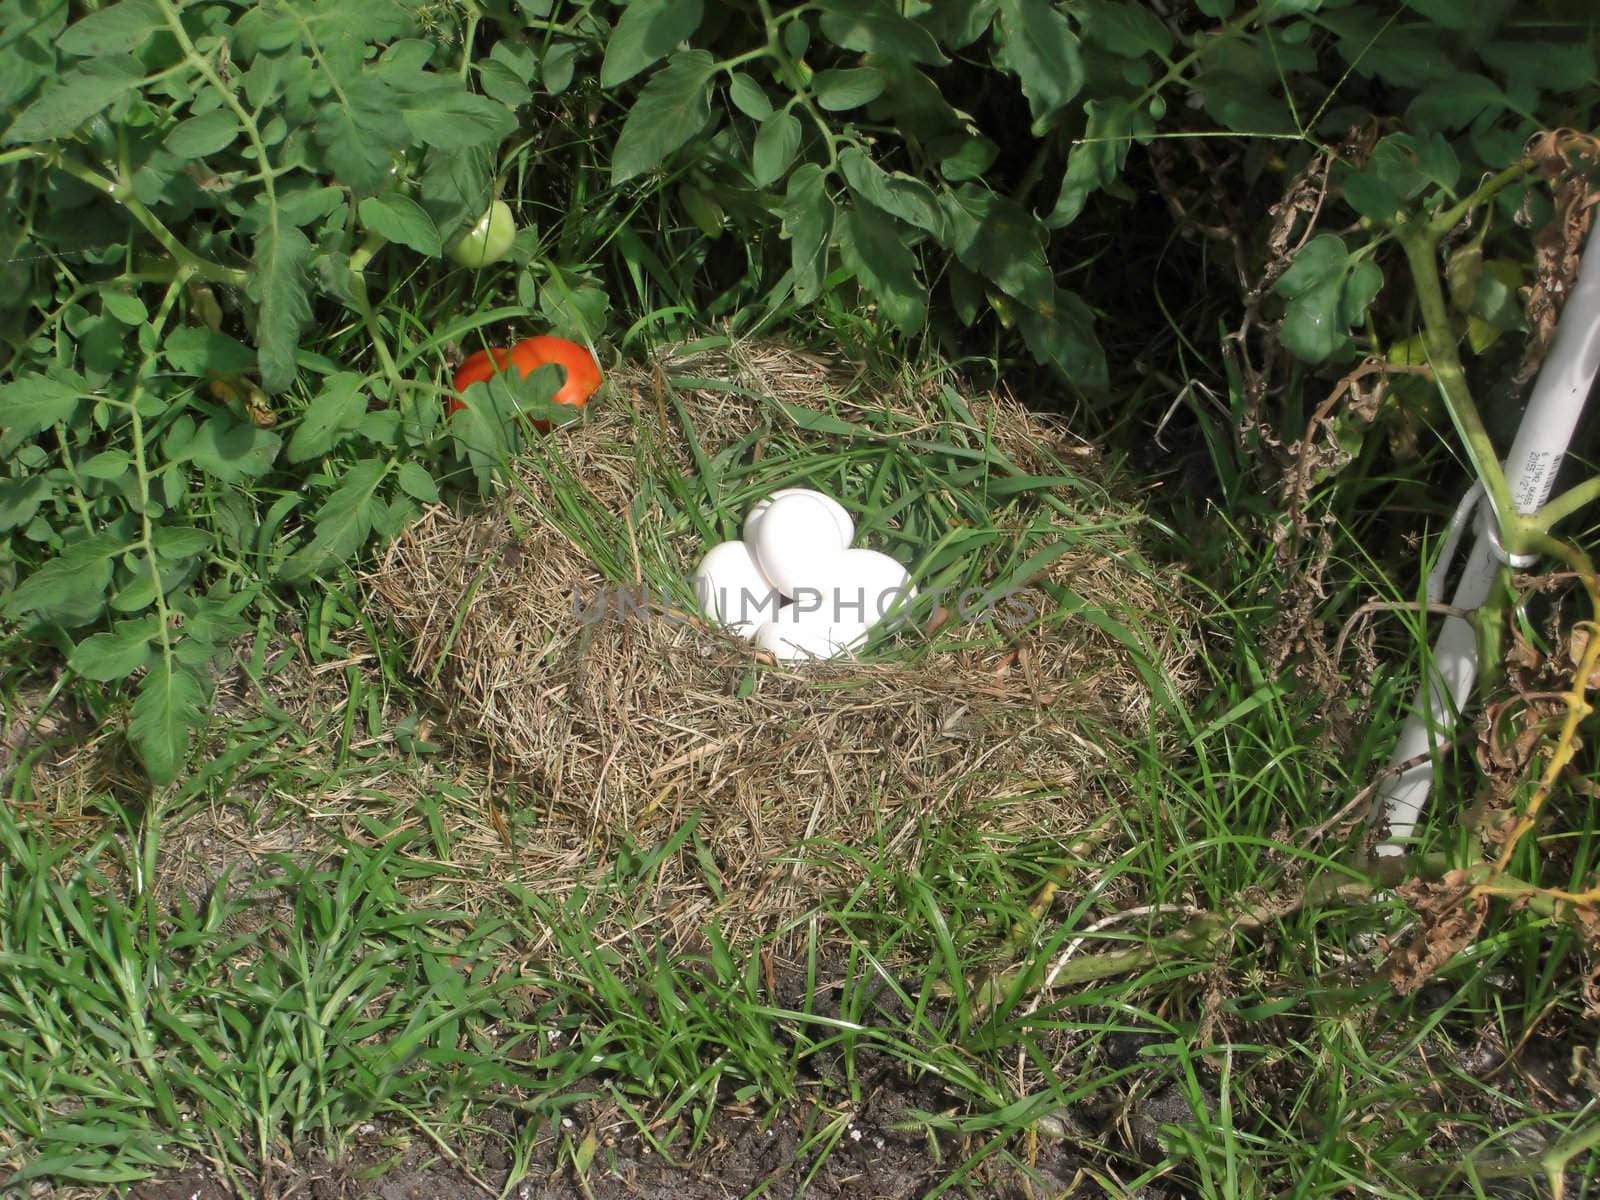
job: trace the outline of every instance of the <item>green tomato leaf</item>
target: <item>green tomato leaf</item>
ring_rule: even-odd
[[[126,570],[126,582],[111,594],[110,605],[119,613],[141,613],[155,603],[155,576],[150,575],[150,558],[143,554],[131,554],[123,560]],[[161,572],[162,595],[187,581],[197,563],[180,563]]]
[[[1370,260],[1363,260],[1354,266],[1345,281],[1340,301],[1339,316],[1346,330],[1364,321],[1368,309],[1382,288],[1384,280],[1381,269]]]
[[[23,23],[13,31],[13,24],[0,19],[5,28],[0,40],[5,49],[7,70],[0,71],[0,110],[9,113],[37,88],[56,75],[60,69],[55,41],[62,31],[67,14],[65,5],[43,10],[49,14]],[[6,9],[7,13],[16,13],[17,9]]]
[[[1166,55],[1171,46],[1172,36],[1166,25],[1151,11],[1139,4],[1122,2],[1118,0],[1075,0],[1073,11],[1083,30],[1085,39],[1123,57],[1140,58],[1147,54]]]
[[[1083,85],[1084,75],[1077,41],[1064,14],[1049,0],[1000,0],[994,57],[996,65],[1017,75],[1033,116],[1032,132],[1037,136],[1046,131],[1056,113],[1076,95]]]
[[[503,103],[468,92],[454,81],[435,85],[406,96],[401,110],[405,124],[416,138],[428,145],[448,147],[495,146],[517,128],[516,116]]]
[[[168,335],[163,347],[163,354],[170,368],[177,374],[212,378],[253,372],[258,364],[255,352],[232,338],[202,326],[183,326],[175,329]]]
[[[1507,100],[1500,88],[1491,80],[1484,76],[1461,71],[1429,85],[1416,96],[1406,110],[1406,120],[1409,128],[1425,134],[1456,130],[1469,125],[1486,112],[1498,113],[1506,108]]]
[[[270,469],[277,456],[282,440],[276,433],[228,417],[216,416],[203,421],[183,456],[211,476],[224,482],[237,483],[260,476]]]
[[[458,149],[430,148],[426,151],[420,189],[421,201],[447,244],[476,221],[490,204],[495,155],[489,147],[467,147]]]
[[[729,97],[733,104],[745,115],[758,122],[763,122],[773,115],[774,109],[766,94],[755,80],[743,72],[733,72],[729,80]]]
[[[1564,43],[1549,41],[1533,42],[1498,40],[1477,47],[1477,52],[1486,63],[1504,75],[1513,88],[1520,86],[1531,87],[1546,93],[1576,92],[1585,86],[1596,74],[1596,55],[1593,37]]]
[[[1398,191],[1377,174],[1365,171],[1350,174],[1345,178],[1343,188],[1345,200],[1356,212],[1375,221],[1386,222],[1393,220],[1399,211],[1401,200]]]
[[[0,613],[13,620],[30,617],[71,627],[85,624],[97,618],[104,609],[113,571],[113,557],[126,548],[122,539],[110,532],[102,532],[69,545],[23,580],[4,600]]]
[[[165,560],[169,563],[187,560],[208,551],[213,546],[214,540],[211,534],[204,530],[193,526],[164,524],[156,527],[153,534],[153,540],[158,559]]]
[[[1266,133],[1293,128],[1291,115],[1275,92],[1276,81],[1259,73],[1254,62],[1246,72],[1221,69],[1208,71],[1201,76],[1200,91],[1204,98],[1205,110],[1229,130],[1254,133]]]
[[[207,689],[191,668],[158,657],[139,686],[139,693],[130,710],[128,739],[153,784],[163,786],[175,781],[188,754],[190,736],[203,725],[203,708],[207,701]]]
[[[1030,351],[1036,360],[1052,367],[1082,391],[1093,394],[1103,393],[1109,388],[1109,373],[1104,351],[1094,331],[1094,315],[1078,296],[1069,291],[1058,289],[1051,303],[1039,309],[1023,308],[1018,315],[1018,324]]]
[[[924,10],[918,17],[918,22],[930,31],[939,43],[951,49],[962,49],[976,41],[988,30],[999,7],[999,0],[939,0],[936,4],[922,5]]]
[[[374,411],[365,412],[357,421],[354,432],[366,439],[386,448],[394,448],[398,443],[402,414],[392,407]]]
[[[398,468],[397,481],[401,489],[408,495],[419,501],[426,503],[437,503],[440,498],[437,486],[425,468],[413,461],[407,461]]]
[[[841,225],[840,253],[844,264],[854,272],[863,286],[877,301],[880,310],[901,332],[914,333],[926,323],[926,290],[916,275],[917,260],[894,223],[870,207],[855,205],[845,211]]]
[[[122,0],[88,14],[62,31],[55,40],[55,46],[64,53],[82,57],[113,53],[127,53],[139,48],[150,34],[167,26],[159,5],[155,0]]]
[[[1342,273],[1320,279],[1309,288],[1298,293],[1287,307],[1280,332],[1283,345],[1299,358],[1311,363],[1318,363],[1331,356],[1344,340],[1348,326],[1341,323],[1340,310],[1344,282]]]
[[[367,459],[357,463],[346,472],[339,486],[312,516],[315,532],[311,542],[286,560],[283,570],[284,577],[292,581],[306,579],[352,557],[365,543],[372,530],[377,491],[387,473],[385,463],[379,459]]]
[[[1446,29],[1463,30],[1470,28],[1476,23],[1477,17],[1469,6],[1464,6],[1456,0],[1403,0],[1406,6],[1423,15],[1431,23]]]
[[[1293,262],[1273,286],[1274,292],[1292,300],[1322,286],[1330,279],[1341,281],[1348,267],[1349,257],[1345,244],[1337,234],[1323,233],[1314,238],[1299,250]]]
[[[345,193],[342,189],[333,187],[300,187],[286,186],[278,192],[279,213],[289,224],[303,228],[329,215],[343,204]]]
[[[78,464],[77,469],[80,475],[91,479],[104,480],[118,479],[126,475],[132,463],[132,456],[125,450],[113,449],[99,453]]]
[[[807,163],[800,166],[789,177],[783,210],[782,235],[791,241],[794,298],[802,305],[811,303],[820,295],[826,272],[827,251],[834,223],[834,205],[827,192],[825,172],[816,164]]]
[[[757,186],[765,187],[779,179],[788,169],[800,147],[802,132],[800,121],[789,112],[775,112],[759,125],[752,152],[752,177]]]
[[[60,139],[68,136],[121,95],[137,86],[143,79],[143,66],[129,54],[113,55],[87,60],[59,77],[21,113],[5,134],[3,144]]]
[[[116,622],[110,632],[97,633],[78,643],[68,660],[71,668],[85,678],[105,682],[122,680],[151,661],[150,641],[159,633],[159,615],[152,613],[141,619]]]
[[[577,44],[571,41],[559,41],[550,46],[540,62],[541,81],[549,94],[560,95],[569,87],[573,78],[577,55]]]
[[[82,377],[62,372],[59,377],[40,373],[24,375],[6,384],[0,384],[0,427],[5,429],[8,442],[18,442],[71,417],[82,397],[89,393],[88,383]]]
[[[245,290],[258,307],[255,327],[262,387],[271,394],[289,387],[296,374],[295,358],[301,331],[312,316],[305,272],[313,246],[299,229],[271,224],[256,235],[252,268]]]
[[[200,158],[224,149],[233,143],[240,131],[235,116],[229,109],[219,108],[211,112],[182,121],[169,133],[164,143],[167,150],[180,159]]]
[[[225,583],[217,583],[204,596],[189,592],[174,596],[171,604],[185,616],[183,627],[186,642],[198,642],[212,646],[218,646],[250,629],[251,625],[239,616],[257,596],[259,589],[251,585],[237,592],[229,591]]]
[[[893,216],[942,240],[946,229],[945,216],[933,191],[921,180],[902,172],[887,173],[859,149],[850,146],[839,155],[839,165],[849,187],[858,198]]]
[[[538,295],[538,307],[548,329],[559,336],[566,336],[579,341],[594,341],[602,335],[610,305],[608,294],[590,277],[565,271],[551,265],[545,286]]]
[[[699,189],[683,184],[678,190],[679,200],[694,223],[709,238],[720,237],[724,231],[725,211],[715,199]]]
[[[675,53],[665,66],[650,77],[631,108],[618,137],[612,160],[612,183],[618,184],[659,166],[666,157],[698,133],[710,116],[709,97],[711,80],[716,70],[715,60],[707,51],[695,49]]]
[[[324,454],[356,427],[367,410],[367,396],[362,388],[363,378],[352,372],[340,372],[328,378],[321,393],[312,401],[290,439],[287,454],[290,462],[299,463]]]
[[[703,0],[630,0],[608,41],[600,70],[599,81],[602,87],[611,88],[625,82],[669,54],[681,43],[689,39],[699,27],[703,14]]]
[[[1437,36],[1437,29],[1420,22],[1386,22],[1365,6],[1324,12],[1320,20],[1337,34],[1339,55],[1364,77],[1376,76],[1390,84],[1408,89],[1419,89],[1434,80],[1449,78],[1461,70],[1451,54],[1446,40]]]
[[[363,199],[358,207],[362,224],[389,241],[398,243],[428,257],[438,257],[444,250],[438,229],[429,215],[418,203],[397,191]]]
[[[825,37],[841,48],[927,65],[940,66],[950,62],[928,30],[903,16],[884,0],[824,0],[819,25]]]
[[[1263,21],[1277,22],[1309,12],[1314,12],[1320,9],[1327,0],[1266,0],[1261,9]],[[1285,37],[1284,44],[1293,44]]]
[[[501,372],[491,377],[486,385],[491,406],[509,430],[520,428],[524,421],[544,422],[553,425],[567,424],[581,419],[582,410],[578,407],[554,404],[552,398],[563,382],[564,376],[560,368],[553,364],[543,364],[524,376],[518,371]],[[516,440],[511,436],[508,440],[514,445]]]
[[[863,106],[878,98],[885,91],[886,81],[882,73],[870,67],[827,69],[817,73],[812,84],[818,105],[826,111],[845,111]]]
[[[148,322],[149,317],[148,310],[138,296],[124,292],[108,290],[101,293],[102,304],[106,313],[124,326],[140,326]]]
[[[486,383],[475,383],[468,388],[465,397],[467,407],[456,411],[449,418],[450,433],[457,452],[469,464],[478,483],[480,493],[487,496],[493,491],[496,477],[502,465],[508,462],[515,445],[516,429],[497,414]]]
[[[515,69],[491,57],[475,64],[481,89],[489,97],[512,109],[516,108],[530,101],[532,97],[532,90],[526,80],[520,78]]]
[[[950,225],[946,243],[964,266],[992,280],[1001,290],[1032,310],[1048,310],[1058,292],[1044,250],[1042,226],[1032,214],[1012,200],[973,184],[942,194],[943,205]]]
[[[1131,141],[1135,110],[1129,103],[1090,100],[1083,104],[1087,117],[1084,137],[1072,144],[1061,189],[1045,224],[1052,228],[1060,228],[1072,223],[1082,210],[1090,194],[1111,184],[1118,178],[1125,162]]]
[[[947,181],[960,182],[981,178],[990,168],[998,157],[999,147],[985,136],[960,133],[939,138],[930,146],[930,150],[940,161],[940,173]]]
[[[1321,234],[1305,245],[1272,290],[1289,299],[1279,334],[1285,347],[1298,357],[1313,364],[1324,361],[1345,343],[1350,325],[1361,318],[1383,284],[1381,272],[1371,261],[1352,260],[1342,239],[1336,234]]]
[[[811,33],[810,27],[803,14],[785,23],[781,36],[784,49],[792,59],[798,60],[803,59],[810,43]]]
[[[394,157],[409,141],[407,123],[401,111],[402,96],[376,74],[364,73],[346,81],[318,111],[312,129],[313,140],[322,148],[328,166],[340,181],[359,191],[375,191],[387,182]],[[458,144],[468,141],[463,136]]]
[[[969,327],[974,323],[985,300],[983,282],[979,276],[958,262],[950,262],[947,274],[947,287],[955,313],[963,326]]]
[[[490,53],[490,61],[503,65],[513,72],[519,80],[530,84],[538,72],[539,62],[534,50],[526,45],[502,40],[496,42]]]
[[[65,322],[75,336],[82,363],[90,378],[102,383],[123,369],[125,357],[133,344],[125,329],[117,322],[103,315],[76,318]]]
[[[1367,172],[1374,173],[1406,199],[1413,198],[1431,182],[1447,190],[1454,189],[1460,174],[1460,165],[1454,150],[1442,133],[1436,132],[1422,138],[1402,133],[1388,135],[1377,143],[1368,161]]]
[[[27,524],[32,520],[40,505],[52,492],[49,480],[43,475],[32,475],[19,479],[0,480],[0,534]]]

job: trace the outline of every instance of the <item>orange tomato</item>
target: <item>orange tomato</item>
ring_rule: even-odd
[[[488,380],[493,374],[505,367],[510,358],[508,351],[498,346],[474,353],[468,357],[455,372],[452,381],[453,388],[459,397],[470,385]],[[452,397],[447,400],[446,411],[447,417],[467,407],[462,400]]]
[[[540,365],[555,364],[565,369],[565,381],[552,398],[553,403],[577,407],[585,405],[602,381],[602,374],[596,361],[585,347],[570,340],[554,336],[542,335],[523,340],[512,348],[512,360],[525,375]]]
[[[522,340],[508,351],[499,347],[477,352],[464,361],[453,377],[454,390],[461,395],[471,384],[489,379],[496,371],[505,369],[508,363],[526,376],[542,365],[554,364],[563,368],[565,379],[552,398],[553,403],[576,407],[584,406],[602,382],[602,374],[595,358],[582,346],[565,338],[543,335]],[[468,406],[453,396],[447,402],[447,416]],[[530,420],[532,427],[542,432],[548,430],[549,423],[542,420]]]

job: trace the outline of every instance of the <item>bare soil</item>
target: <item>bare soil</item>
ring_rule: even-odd
[[[556,1124],[546,1123],[534,1139],[532,1156],[521,1179],[513,1179],[504,1139],[518,1135],[508,1113],[499,1114],[504,1133],[452,1151],[460,1161],[448,1161],[434,1144],[414,1135],[410,1149],[375,1178],[389,1155],[381,1146],[355,1147],[335,1161],[313,1151],[241,1190],[221,1180],[210,1168],[196,1168],[134,1186],[129,1200],[332,1200],[475,1200],[504,1194],[513,1200],[553,1200],[581,1196],[601,1200],[718,1200],[757,1195],[782,1200],[797,1197],[902,1200],[925,1195],[962,1161],[960,1147],[945,1142],[937,1152],[926,1133],[904,1128],[905,1095],[886,1091],[863,1106],[847,1123],[835,1148],[818,1162],[803,1144],[831,1115],[803,1105],[787,1106],[769,1124],[731,1112],[714,1118],[705,1148],[689,1162],[669,1162],[638,1135],[611,1135],[584,1105]],[[1026,1174],[1013,1168],[998,1176],[991,1169],[972,1180],[979,1194],[1003,1198],[1042,1194],[1062,1194],[1079,1166],[1063,1144],[1041,1144],[1037,1165]],[[569,1153],[591,1131],[600,1139],[590,1167],[581,1180]]]

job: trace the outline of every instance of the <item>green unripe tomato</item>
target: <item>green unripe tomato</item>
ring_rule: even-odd
[[[512,212],[503,200],[496,200],[477,222],[448,249],[449,256],[457,263],[472,268],[479,268],[507,257],[516,234],[516,228]]]

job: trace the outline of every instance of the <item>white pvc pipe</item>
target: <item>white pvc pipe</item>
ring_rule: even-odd
[[[1527,514],[1538,510],[1548,497],[1600,367],[1600,244],[1591,237],[1574,287],[1561,314],[1557,331],[1532,393],[1504,469],[1516,512]],[[1375,809],[1387,833],[1375,850],[1381,856],[1401,855],[1413,833],[1432,784],[1433,756],[1448,738],[1458,715],[1471,693],[1477,670],[1476,643],[1473,626],[1457,617],[1446,617],[1433,651],[1430,678],[1418,690],[1389,767],[1423,757],[1423,761],[1392,776],[1380,789]],[[1493,512],[1486,502],[1480,505],[1480,529],[1451,602],[1457,608],[1471,612],[1486,601],[1504,555],[1492,528]]]

